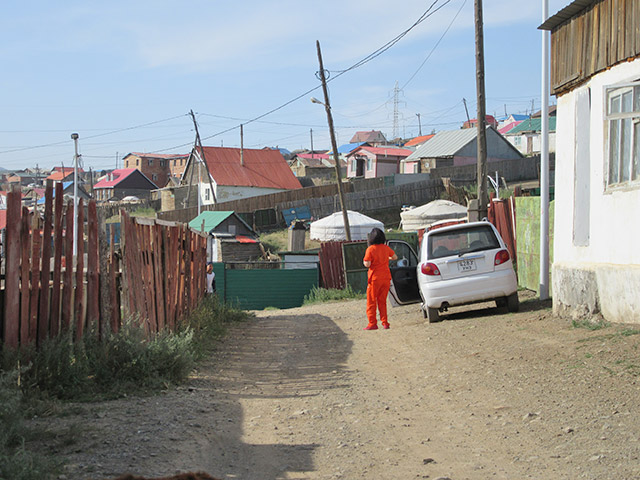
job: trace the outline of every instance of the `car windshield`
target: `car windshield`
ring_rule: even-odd
[[[428,258],[433,259],[456,255],[461,255],[471,252],[500,248],[500,244],[492,228],[488,225],[479,225],[447,231],[438,232],[438,231],[431,233],[428,238]]]

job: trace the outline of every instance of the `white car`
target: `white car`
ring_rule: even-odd
[[[511,312],[518,311],[517,281],[511,257],[503,240],[495,227],[487,221],[479,221],[434,229],[424,234],[418,260],[407,243],[394,240],[388,242],[402,261],[391,266],[392,282],[390,293],[392,304],[407,304],[422,301],[421,307],[424,315],[430,323],[439,321],[441,312],[446,312],[448,307],[490,301],[495,301],[498,307],[505,307]]]

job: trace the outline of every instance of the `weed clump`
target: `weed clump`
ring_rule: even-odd
[[[361,299],[366,298],[366,294],[355,292],[349,284],[345,289],[329,289],[314,287],[309,294],[305,296],[303,305],[308,305],[316,303],[354,299]]]

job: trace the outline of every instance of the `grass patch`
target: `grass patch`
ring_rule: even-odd
[[[599,330],[610,327],[612,325],[606,321],[601,319],[597,321],[593,321],[586,319],[584,320],[572,320],[572,325],[574,328],[578,328],[590,330],[594,331]]]
[[[325,302],[346,300],[351,299],[362,299],[366,298],[366,294],[356,292],[349,286],[343,290],[337,289],[327,289],[314,287],[309,294],[305,296],[303,305],[307,305]]]
[[[205,298],[176,332],[164,331],[149,338],[136,321],[127,321],[118,333],[107,335],[101,340],[91,331],[80,341],[72,343],[70,333],[48,340],[38,349],[26,348],[13,352],[7,350],[1,351],[0,364],[0,480],[42,480],[53,478],[59,473],[62,463],[54,457],[45,457],[29,452],[26,447],[30,440],[54,437],[60,445],[71,445],[75,440],[79,426],[71,426],[68,432],[31,432],[26,429],[24,419],[32,415],[45,416],[64,412],[61,401],[94,401],[131,395],[151,393],[185,381],[197,362],[213,350],[231,322],[240,321],[247,318],[249,314],[219,302],[216,295]]]
[[[275,254],[275,253],[289,250],[288,249],[289,237],[289,233],[288,229],[284,229],[261,234],[259,238],[265,249]],[[305,233],[305,249],[309,250],[320,248],[321,242],[310,239],[310,233],[307,229]]]
[[[18,369],[7,372],[0,372],[0,478],[16,480],[43,480],[54,478],[60,472],[61,462],[55,458],[47,457],[28,451],[25,447],[25,439],[32,434],[25,426],[24,420],[23,395],[18,385],[18,379],[20,375]]]
[[[157,214],[155,210],[153,208],[147,207],[140,207],[135,210],[131,212],[130,217],[135,217],[156,218]]]

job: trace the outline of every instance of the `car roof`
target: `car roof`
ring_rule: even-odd
[[[433,234],[462,229],[467,229],[476,227],[481,226],[485,226],[490,225],[488,226],[494,227],[489,221],[483,220],[482,221],[463,223],[455,225],[440,227],[436,229],[430,231],[426,233],[427,236]]]

